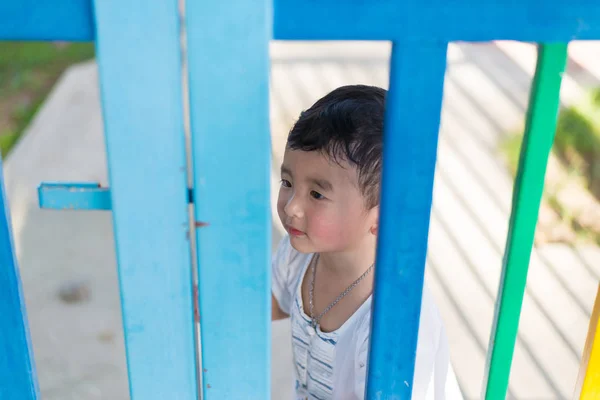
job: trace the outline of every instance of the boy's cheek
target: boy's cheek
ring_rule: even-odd
[[[335,246],[345,242],[346,238],[348,232],[342,222],[340,221],[322,216],[314,219],[311,225],[310,234],[312,238],[318,238],[321,243],[326,246]]]
[[[288,200],[283,196],[280,194],[278,198],[277,205],[277,211],[282,224],[285,224],[286,215],[284,210],[285,206],[286,205]]]
[[[285,221],[283,221],[285,214],[283,210],[283,206],[281,202],[279,200],[277,204],[277,209],[278,215],[282,223]]]

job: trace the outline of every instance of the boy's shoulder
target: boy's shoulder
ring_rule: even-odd
[[[433,295],[425,282],[423,288],[421,307],[420,316],[419,339],[425,341],[430,344],[433,348],[437,348],[440,344],[442,337],[445,334],[442,317]]]
[[[286,285],[288,289],[292,289],[297,285],[302,273],[313,255],[313,253],[302,253],[296,250],[291,244],[289,236],[287,235],[280,241],[273,259],[274,269],[285,276]],[[437,305],[433,296],[426,283],[424,282],[423,287],[420,317],[420,328],[419,337],[427,337],[429,340],[437,342],[439,336],[443,327],[443,321]],[[370,326],[370,321],[368,318],[364,321],[360,321]]]
[[[313,255],[312,253],[302,253],[298,251],[292,246],[289,235],[285,235],[280,241],[272,261],[277,264],[279,268],[287,270],[290,275],[300,273],[302,269],[308,261]]]
[[[299,277],[313,254],[299,252],[292,246],[288,234],[281,239],[272,259],[272,270],[274,275],[280,280],[279,284],[285,285],[289,290],[295,285]]]

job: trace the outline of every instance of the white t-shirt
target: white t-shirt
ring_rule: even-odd
[[[281,241],[272,261],[272,291],[282,311],[290,315],[295,376],[294,388],[295,400],[364,400],[371,313],[371,296],[367,299],[353,315],[338,329],[332,332],[323,332],[317,328],[317,332],[312,328],[310,319],[304,312],[301,293],[301,285],[304,275],[313,255],[300,253],[292,247],[288,235]],[[450,364],[447,340],[440,315],[429,291],[424,286],[422,301],[415,368],[412,395],[412,399],[445,399],[454,400],[458,391],[447,384],[448,377],[454,377]],[[450,389],[454,395],[448,395]]]

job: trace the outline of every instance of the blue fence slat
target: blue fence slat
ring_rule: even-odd
[[[7,198],[4,189],[4,183],[2,171],[2,163],[0,158],[0,399],[32,400],[39,398],[39,393],[25,307],[25,303],[12,240],[10,217]]]
[[[600,39],[600,3],[596,0],[577,0],[548,3],[541,0],[525,0],[521,1],[491,0],[475,3],[471,0],[452,1],[436,0],[425,5],[417,0],[405,1],[389,0],[350,2],[343,0],[327,0],[311,2],[295,0],[274,0],[274,35],[277,40],[380,40],[401,39],[405,37],[445,40],[482,41],[504,39],[543,42],[564,42],[580,39]],[[16,0],[0,2],[0,40],[69,40],[86,41],[93,40],[94,34],[91,6],[92,0]]]
[[[186,13],[187,23],[191,121],[194,165],[195,215],[201,227],[197,229],[203,380],[204,399],[268,399],[270,395],[270,256],[271,231],[269,184],[270,180],[269,77],[269,59],[268,46],[272,24],[269,1],[234,0],[227,3],[188,1]]]
[[[484,41],[505,39],[542,42],[565,42],[578,39],[600,39],[600,0],[574,0],[549,2],[541,0],[486,0],[482,1],[464,0],[432,0],[425,2],[414,0],[399,1],[395,0],[361,1],[331,0],[308,1],[290,0],[275,0],[274,15],[274,39],[286,40],[397,40],[421,38],[431,40],[452,41],[456,40],[471,41]]]
[[[446,44],[438,43],[396,42],[393,46],[391,63],[390,86],[386,107],[382,185],[381,216],[378,242],[367,392],[367,399],[411,399],[412,387],[426,255],[429,224],[446,59]]]
[[[197,396],[196,349],[194,326],[191,250],[188,237],[189,228],[185,144],[183,125],[180,30],[177,1],[113,0],[98,0],[95,4],[97,47],[115,234],[131,400],[168,399],[196,400]]]
[[[42,183],[38,188],[38,197],[40,208],[63,210],[108,210],[112,209],[111,196],[111,192],[109,188],[103,188],[97,183]]]
[[[43,209],[68,210],[112,210],[111,188],[103,187],[98,183],[86,182],[43,182],[38,188],[38,197],[39,207]],[[193,203],[193,193],[191,189],[188,189],[188,203]]]
[[[5,0],[0,2],[0,40],[53,40],[76,41],[91,41],[94,37],[94,29],[92,9],[92,0]]]
[[[476,3],[471,0],[446,1],[436,0],[424,4],[416,0],[406,1],[389,0],[350,2],[343,0],[326,0],[309,2],[297,0],[274,0],[274,34],[276,39],[287,40],[387,40],[394,39],[401,40],[405,37],[445,40],[482,41],[503,39],[544,42],[563,42],[580,39],[600,39],[600,3],[596,0],[577,0],[548,3],[541,0],[525,0],[521,1],[491,0]],[[91,0],[14,0],[0,2],[0,40],[93,40],[94,34]]]

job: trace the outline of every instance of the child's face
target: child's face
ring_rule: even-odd
[[[281,221],[290,236],[292,246],[302,253],[347,251],[358,247],[367,236],[372,235],[377,226],[378,207],[366,210],[364,199],[359,189],[356,169],[348,164],[342,163],[343,167],[330,160],[320,152],[295,150],[286,149],[282,166],[281,181],[278,202],[278,213]]]

